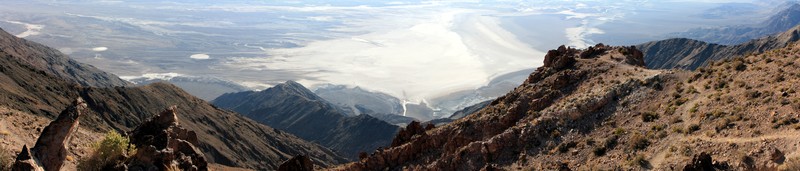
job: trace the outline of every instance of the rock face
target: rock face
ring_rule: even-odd
[[[90,65],[78,62],[68,57],[64,54],[52,48],[42,45],[38,43],[19,38],[0,29],[0,52],[9,54],[12,58],[36,69],[62,79],[79,84],[83,86],[98,87],[129,86],[133,86],[133,84],[121,79],[114,75],[100,70]]]
[[[367,152],[390,145],[393,136],[401,128],[368,115],[347,116],[343,110],[318,96],[300,84],[292,81],[287,82],[268,89],[257,92],[253,91],[225,94],[211,102],[219,107],[232,110],[259,122],[290,133],[309,141],[316,142],[338,152],[344,156],[353,160],[357,159],[359,152]]]
[[[668,69],[677,68],[693,70],[699,67],[708,65],[710,62],[737,57],[741,57],[750,54],[754,54],[766,52],[770,50],[787,47],[800,39],[800,26],[798,26],[776,35],[748,41],[741,44],[733,45],[721,45],[683,38],[678,38],[649,42],[635,46],[642,51],[648,68],[661,69]]]
[[[136,145],[137,149],[137,153],[132,158],[130,164],[126,167],[131,170],[147,170],[150,168],[157,168],[160,170],[166,170],[170,165],[175,164],[182,170],[199,170],[201,171],[208,170],[208,164],[203,153],[193,144],[198,144],[197,134],[193,131],[190,131],[180,126],[176,112],[177,108],[173,106],[146,122],[129,133],[132,144]]]
[[[45,170],[60,170],[67,156],[67,145],[73,133],[78,130],[79,121],[79,117],[88,111],[87,106],[82,98],[78,98],[71,107],[68,108],[61,112],[61,114],[45,128],[39,137],[34,147],[30,150],[25,146],[15,162],[14,167],[15,170],[27,170],[33,168],[41,167]],[[38,166],[32,165],[31,161],[38,161]]]
[[[313,171],[314,169],[313,164],[311,161],[307,156],[303,155],[299,155],[299,156],[294,157],[284,162],[278,167],[278,171]]]

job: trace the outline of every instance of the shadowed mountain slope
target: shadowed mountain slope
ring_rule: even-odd
[[[309,141],[316,142],[336,151],[351,159],[355,159],[359,152],[370,152],[378,148],[389,145],[394,134],[398,131],[399,127],[365,114],[350,117],[346,116],[345,111],[323,99],[293,80],[265,90],[257,92],[252,91],[224,94],[213,101],[214,105],[235,111],[247,117],[275,128],[289,132]]]
[[[646,63],[648,68],[661,69],[666,69],[677,68],[693,70],[714,61],[744,56],[750,54],[762,53],[774,49],[782,48],[792,44],[800,39],[800,27],[794,27],[788,31],[775,35],[749,41],[742,44],[726,46],[726,45],[713,44],[695,40],[682,38],[678,38],[649,42],[635,46],[644,53]]]
[[[10,55],[10,57],[36,69],[47,73],[56,77],[77,83],[83,86],[100,87],[127,86],[132,86],[134,85],[112,74],[102,71],[90,65],[81,63],[69,58],[64,54],[54,49],[38,43],[19,38],[0,29],[0,51]]]

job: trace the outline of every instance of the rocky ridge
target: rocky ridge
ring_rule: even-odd
[[[676,38],[649,42],[635,46],[644,53],[646,63],[648,68],[659,69],[669,69],[676,68],[692,70],[706,65],[714,61],[761,53],[775,49],[783,48],[792,44],[800,39],[800,26],[796,26],[784,32],[770,36],[752,40],[736,45],[721,45],[683,38]]]
[[[402,136],[403,140],[389,148],[377,150],[358,161],[337,167],[330,170],[554,170],[667,170],[699,168],[725,168],[741,170],[786,168],[792,165],[791,161],[797,161],[797,147],[800,134],[796,130],[800,125],[795,118],[800,105],[796,99],[800,96],[792,85],[800,82],[796,65],[800,60],[800,46],[794,45],[785,48],[768,51],[763,54],[713,62],[697,71],[667,70],[653,70],[645,68],[642,55],[630,47],[613,47],[598,45],[589,50],[580,50],[563,47],[548,52],[544,66],[533,72],[525,83],[506,95],[495,100],[479,112],[445,125],[421,132]]]
[[[12,58],[26,65],[56,77],[76,83],[82,86],[95,87],[134,86],[133,84],[121,79],[115,75],[99,70],[93,66],[75,61],[57,50],[38,43],[19,38],[1,29],[0,30],[0,52],[7,54]]]
[[[685,32],[672,33],[667,35],[667,37],[678,38],[688,38],[708,42],[713,44],[730,45],[734,45],[744,43],[751,40],[783,32],[800,24],[800,5],[795,2],[788,2],[779,6],[775,11],[779,11],[757,24],[751,25],[743,25],[729,26],[714,28],[699,28],[691,29]]]
[[[317,142],[351,159],[357,159],[358,153],[370,151],[389,145],[394,134],[400,129],[399,127],[365,114],[354,116],[348,116],[341,108],[328,102],[315,94],[300,84],[292,81],[287,81],[286,83],[277,85],[271,88],[257,92],[252,91],[226,94],[219,97],[212,102],[216,106],[234,111],[259,122],[295,135],[309,141]]]

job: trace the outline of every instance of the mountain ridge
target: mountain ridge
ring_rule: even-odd
[[[60,78],[75,82],[83,86],[100,87],[129,86],[134,86],[131,83],[121,79],[115,75],[100,70],[90,65],[81,63],[74,60],[57,50],[35,42],[26,40],[12,35],[0,28],[0,50],[17,60],[39,70]]]
[[[693,70],[706,65],[711,62],[719,60],[743,56],[754,53],[760,53],[774,49],[782,48],[792,44],[800,39],[800,26],[795,26],[787,31],[774,35],[752,40],[742,44],[734,45],[722,45],[710,43],[684,38],[676,38],[649,42],[637,45],[635,46],[645,54],[645,58],[648,68],[661,69],[666,69],[677,68]]]
[[[393,136],[400,128],[394,125],[365,114],[350,116],[343,110],[337,106],[326,101],[295,81],[286,81],[288,82],[260,91],[251,91],[225,94],[212,101],[214,105],[237,112],[259,122],[296,135],[306,140],[319,143],[338,152],[344,156],[353,160],[357,158],[358,153],[371,151],[389,144]]]

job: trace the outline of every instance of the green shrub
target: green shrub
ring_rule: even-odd
[[[90,156],[82,158],[79,162],[78,166],[78,170],[91,171],[99,170],[103,170],[103,167],[109,165],[114,165],[122,159],[135,154],[136,149],[134,145],[130,144],[130,140],[126,137],[124,137],[115,131],[111,131],[105,135],[104,139],[100,141],[93,144],[92,147],[94,151]]]

